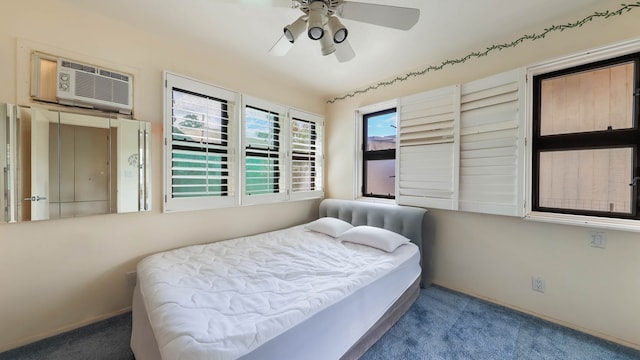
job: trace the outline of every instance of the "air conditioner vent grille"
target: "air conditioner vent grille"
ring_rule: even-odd
[[[60,102],[63,103],[83,106],[88,105],[92,107],[110,110],[116,110],[123,113],[131,114],[132,104],[132,77],[128,75],[97,67],[83,64],[63,59],[58,59],[58,86],[56,94]]]
[[[96,77],[95,98],[100,100],[107,101],[113,101],[113,80],[108,78],[100,77]]]
[[[91,66],[86,65],[72,62],[70,61],[62,60],[61,63],[62,66],[65,67],[94,74],[96,73],[96,68]]]
[[[95,82],[96,77],[93,75],[87,74],[83,72],[76,72],[76,78],[75,95],[84,97],[89,98],[94,98],[94,94]]]
[[[115,72],[111,72],[106,70],[100,69],[99,72],[100,75],[127,82],[129,81],[129,77],[126,75],[120,74]]]
[[[122,82],[116,81],[114,81],[113,88],[113,101],[120,104],[127,105],[129,102],[129,92],[130,88],[129,88],[128,84]]]

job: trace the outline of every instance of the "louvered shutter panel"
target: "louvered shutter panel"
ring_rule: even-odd
[[[165,115],[170,123],[165,126],[165,146],[169,147],[165,179],[165,211],[233,206],[237,199],[234,171],[235,157],[233,150],[234,119],[237,101],[237,94],[226,90],[171,74],[166,72],[167,88],[165,106]]]
[[[262,100],[249,97],[244,97],[244,103],[242,137],[243,165],[243,204],[279,201],[286,200],[285,165],[284,136],[286,132],[284,128],[286,117],[286,108]]]
[[[291,119],[290,134],[291,182],[291,199],[300,199],[314,197],[320,197],[324,195],[323,186],[323,121],[321,117],[295,110],[290,110]]]
[[[459,120],[459,86],[454,86],[401,98],[398,105],[399,128],[397,197],[397,204],[447,209],[457,209],[457,172],[458,156],[457,143]]]
[[[524,168],[524,70],[515,70],[461,85],[460,153],[460,183],[459,206],[460,210],[504,215],[522,216],[524,212],[523,202]]]
[[[172,135],[172,197],[181,197],[224,196],[228,195],[229,165],[227,130],[229,104],[225,101],[195,96],[178,90],[174,90],[173,120]]]

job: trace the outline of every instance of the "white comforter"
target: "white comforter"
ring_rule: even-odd
[[[138,267],[139,286],[144,296],[146,309],[163,359],[210,359],[220,360],[235,359],[251,351],[269,340],[387,273],[418,251],[414,244],[405,244],[391,254],[361,245],[342,243],[331,237],[306,230],[301,226],[285,230],[198,246],[193,246],[153,255],[141,261]]]

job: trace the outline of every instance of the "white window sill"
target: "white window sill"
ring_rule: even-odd
[[[553,213],[535,212],[532,211],[527,214],[524,219],[527,220],[568,225],[582,226],[586,227],[595,228],[616,230],[640,232],[640,221],[636,220],[618,219],[578,215],[560,214]]]
[[[379,198],[371,197],[359,197],[355,199],[357,201],[386,204],[395,205],[397,200],[393,199]]]

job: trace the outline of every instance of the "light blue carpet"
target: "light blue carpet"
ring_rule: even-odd
[[[473,298],[436,286],[421,290],[418,300],[390,331],[363,356],[361,360],[516,360],[640,360],[640,351],[631,349],[546,322],[539,319]],[[131,326],[131,314],[129,313],[5,353],[0,353],[0,360],[134,360],[129,345]],[[305,360],[301,359],[281,359],[286,360]]]
[[[389,332],[364,355],[360,360],[416,360],[456,360],[460,359],[483,360],[613,360],[640,360],[640,352],[544,321],[537,318],[439,287],[434,286],[422,291],[417,301]]]
[[[131,333],[131,312],[112,318],[63,334],[28,345],[8,352],[0,353],[0,360],[129,360],[133,360],[134,356],[130,349],[129,344]]]

